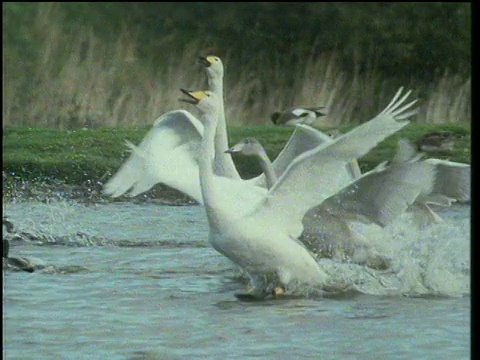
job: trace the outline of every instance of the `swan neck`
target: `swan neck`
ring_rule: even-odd
[[[219,96],[222,95],[223,98],[223,78],[221,77],[209,77],[208,79],[208,83],[210,90]]]
[[[216,141],[216,150],[218,154],[218,150],[219,151],[223,152],[228,149],[228,140],[226,126],[226,122],[224,108],[223,78],[219,77],[218,77],[208,79],[210,89],[221,99],[220,103],[219,116],[220,114],[219,120],[217,123],[217,130],[215,136]],[[223,148],[217,148],[219,146]]]
[[[199,173],[202,196],[204,205],[207,210],[207,216],[212,212],[209,209],[216,207],[215,201],[219,198],[215,196],[214,175],[213,163],[215,156],[214,142],[215,138],[216,122],[212,122],[211,119],[207,119],[204,123],[204,130],[203,139],[201,145],[201,151],[202,155],[199,160]],[[213,115],[204,115],[204,117],[211,116]]]
[[[257,155],[257,157],[259,160],[260,165],[266,177],[267,188],[270,189],[274,184],[277,180],[277,176],[276,175],[272,164],[268,156],[265,152],[262,152]]]
[[[349,169],[354,180],[355,179],[359,179],[362,175],[358,162],[356,159],[352,159],[348,164]]]
[[[210,88],[216,95],[220,97],[221,101],[219,116],[219,120],[216,127],[215,142],[215,173],[222,176],[239,179],[240,177],[230,154],[224,152],[229,148],[229,145],[224,107],[223,80],[222,78],[214,78],[208,80]]]

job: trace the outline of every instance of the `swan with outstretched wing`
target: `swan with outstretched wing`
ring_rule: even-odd
[[[201,121],[189,112],[184,110],[175,110],[160,116],[139,145],[128,144],[129,148],[133,150],[132,154],[116,173],[104,186],[104,192],[113,197],[118,197],[125,194],[129,196],[136,196],[148,190],[158,183],[163,183],[188,195],[199,203],[203,202],[200,196],[200,185],[198,179],[198,164],[197,160],[198,150],[203,134],[203,125]],[[215,149],[214,171],[217,175],[235,179],[240,179],[230,154],[224,153],[228,148],[228,140],[223,103],[223,77],[224,69],[222,61],[216,56],[199,57],[200,62],[206,66],[207,77],[210,89],[217,94],[221,101],[220,116],[217,126],[214,145]],[[277,174],[281,174],[295,157],[305,151],[312,148],[329,139],[327,136],[309,127],[295,129],[284,148],[272,164]],[[263,174],[253,179],[246,180],[247,183],[264,187],[267,185]]]
[[[251,278],[255,290],[264,293],[264,279],[273,274],[278,286],[291,290],[298,286],[325,285],[328,281],[328,276],[319,266],[310,253],[298,239],[303,230],[302,220],[306,212],[350,184],[342,173],[350,159],[362,156],[383,140],[408,124],[407,118],[416,112],[409,110],[416,101],[403,105],[410,91],[399,100],[401,89],[389,105],[379,115],[332,142],[319,146],[296,157],[269,191],[265,190],[257,195],[245,196],[246,202],[242,197],[243,191],[251,192],[252,187],[244,188],[245,181],[216,176],[213,169],[213,160],[215,153],[213,146],[220,108],[219,99],[214,92],[184,92],[203,113],[204,131],[201,148],[202,155],[199,160],[200,169],[199,173],[202,195],[210,228],[209,235],[210,242],[215,249],[242,267]]]

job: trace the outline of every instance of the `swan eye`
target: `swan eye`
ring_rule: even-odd
[[[308,113],[305,112],[301,114],[300,117],[304,117],[308,116]]]

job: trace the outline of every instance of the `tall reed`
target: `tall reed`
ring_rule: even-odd
[[[90,28],[80,27],[74,32],[65,30],[63,16],[56,3],[45,3],[37,14],[30,33],[39,42],[39,49],[31,59],[22,58],[13,44],[5,43],[3,126],[16,125],[68,128],[109,126],[133,126],[151,124],[162,113],[185,106],[178,102],[179,88],[199,89],[206,86],[204,70],[196,62],[197,57],[205,54],[206,44],[200,40],[183,48],[176,45],[174,36],[157,41],[156,51],[162,52],[155,63],[150,56],[140,55],[136,33],[127,28],[121,31],[113,42],[102,41]],[[296,105],[315,106],[326,106],[329,114],[321,123],[333,126],[367,120],[385,106],[396,91],[395,79],[382,78],[374,66],[361,73],[357,68],[347,71],[340,62],[335,52],[302,59],[293,58],[293,54],[283,54],[270,58],[251,56],[251,62],[234,67],[233,55],[227,51],[223,58],[226,70],[225,83],[227,121],[232,125],[268,123],[271,112]],[[470,79],[445,72],[435,83],[417,85],[414,78],[404,86],[413,87],[420,98],[420,111],[415,121],[426,123],[471,122],[471,102]],[[286,65],[285,56],[291,56],[290,66]]]

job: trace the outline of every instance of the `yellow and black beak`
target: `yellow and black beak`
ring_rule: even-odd
[[[210,57],[199,56],[198,58],[198,62],[204,66],[206,67],[210,67],[212,63],[210,62],[208,58]]]
[[[206,95],[204,91],[194,91],[196,92],[186,90],[184,89],[180,89],[182,93],[186,95],[189,98],[187,99],[178,99],[181,101],[189,103],[195,105],[197,105],[200,101],[201,100],[206,97]]]

